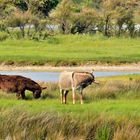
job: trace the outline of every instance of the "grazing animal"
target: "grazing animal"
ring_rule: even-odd
[[[75,94],[76,90],[78,90],[80,94],[81,105],[82,103],[83,105],[83,92],[82,94],[83,89],[92,84],[92,83],[96,83],[95,80],[94,75],[93,75],[91,71],[91,73],[89,72],[70,72],[64,71],[66,72],[62,72],[60,75],[59,80],[59,85],[61,97],[61,103],[65,103],[66,105],[66,101],[67,95],[70,89],[72,89],[73,104],[75,104]]]
[[[21,99],[25,99],[25,90],[28,90],[33,92],[33,97],[35,98],[39,98],[41,95],[42,89],[46,89],[46,87],[42,88],[39,84],[32,80],[28,78],[22,76],[16,75],[0,75],[0,89],[6,92],[10,92],[14,93],[15,92],[18,99],[21,97],[23,98]]]

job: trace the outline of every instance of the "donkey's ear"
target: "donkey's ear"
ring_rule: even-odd
[[[92,69],[90,73],[93,73],[94,71],[94,69]]]

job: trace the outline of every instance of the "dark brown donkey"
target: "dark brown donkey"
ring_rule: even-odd
[[[42,88],[39,84],[32,80],[28,78],[22,76],[16,75],[0,75],[0,89],[6,92],[13,92],[13,93],[15,92],[18,99],[21,97],[23,98],[21,99],[25,99],[25,90],[28,90],[33,92],[34,99],[35,98],[39,98],[41,95],[42,89],[46,89],[47,87]]]

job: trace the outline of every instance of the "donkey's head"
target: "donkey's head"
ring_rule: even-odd
[[[33,93],[34,98],[36,99],[41,97],[41,93],[42,91],[40,88],[39,90],[35,90]]]
[[[95,81],[95,76],[93,74],[94,70],[92,68],[92,71],[90,73],[92,77],[92,83],[99,84],[99,82]]]

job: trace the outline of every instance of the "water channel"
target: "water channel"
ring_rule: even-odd
[[[58,81],[58,80],[60,73],[61,72],[52,72],[42,71],[44,72],[40,71],[0,71],[0,74],[13,75],[20,75],[30,78],[34,80],[48,82],[54,82]],[[95,77],[108,76],[122,75],[126,74],[124,75],[129,74],[137,74],[139,73],[140,75],[140,71],[95,71],[94,74]]]

